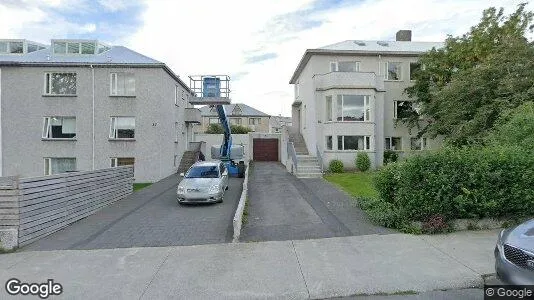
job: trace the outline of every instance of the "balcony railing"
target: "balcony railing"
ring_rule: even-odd
[[[185,122],[188,123],[201,123],[201,113],[199,109],[195,108],[185,108]]]
[[[324,74],[318,74],[314,75],[316,89],[321,91],[324,90],[340,88],[373,89],[380,91],[384,91],[384,81],[383,77],[371,72],[331,72]]]

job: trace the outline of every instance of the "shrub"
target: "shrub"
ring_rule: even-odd
[[[223,127],[219,124],[210,124],[205,132],[205,133],[210,134],[223,134],[224,132]]]
[[[446,220],[469,218],[525,216],[532,213],[534,205],[534,187],[531,183],[534,176],[534,156],[526,154],[520,147],[507,147],[471,148],[447,148],[421,155],[412,157],[399,163],[389,165],[380,170],[375,177],[375,185],[380,196],[380,201],[391,204],[402,213],[408,220],[426,222],[435,216],[439,216]]]
[[[431,234],[447,232],[449,230],[449,226],[448,224],[443,217],[439,215],[436,215],[431,217],[425,222],[423,222],[422,227],[422,232]]]
[[[252,131],[253,130],[248,127],[240,125],[231,125],[231,130],[232,134],[246,134]]]
[[[385,150],[384,152],[384,156],[383,161],[385,165],[390,164],[388,163],[396,162],[398,159],[398,153],[392,150]]]
[[[330,161],[329,166],[329,171],[333,173],[342,173],[344,168],[343,162],[335,159],[335,160]]]
[[[356,168],[360,171],[364,172],[368,170],[370,170],[369,169],[371,165],[370,159],[367,153],[368,152],[358,152],[356,158],[355,162]]]

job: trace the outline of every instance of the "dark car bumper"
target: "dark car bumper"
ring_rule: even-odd
[[[524,268],[517,266],[505,258],[502,249],[498,246],[496,246],[494,251],[495,255],[495,268],[497,276],[502,282],[506,284],[519,285],[534,285],[534,271],[528,270]]]

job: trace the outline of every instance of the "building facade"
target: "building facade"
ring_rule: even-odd
[[[238,103],[234,104],[224,105],[225,110],[229,119],[231,125],[239,125],[250,128],[254,132],[263,132],[268,133],[270,128],[269,123],[270,119],[269,115],[247,105],[242,103]],[[196,129],[196,132],[203,133],[207,130],[209,124],[220,124],[219,120],[215,107],[204,106],[200,108],[202,119],[201,127]]]
[[[136,182],[153,182],[170,175],[177,170],[181,157],[192,138],[192,124],[200,121],[200,113],[188,102],[191,92],[178,76],[163,63],[121,46],[107,46],[92,40],[52,40],[51,45],[31,52],[27,51],[30,41],[23,41],[23,51],[18,53],[0,52],[0,176],[39,176],[78,170],[91,170],[133,164]]]
[[[281,133],[284,126],[288,127],[292,126],[292,118],[290,117],[275,116],[271,116],[270,119],[270,127],[269,132],[272,133]]]
[[[332,159],[340,159],[348,169],[354,168],[356,153],[363,151],[368,153],[374,167],[382,165],[384,149],[396,151],[402,156],[417,151],[439,147],[441,143],[441,139],[416,138],[416,132],[410,130],[400,122],[403,117],[417,109],[403,90],[413,84],[413,74],[419,69],[418,56],[431,49],[441,47],[443,43],[431,42],[411,42],[411,31],[400,30],[395,41],[362,41],[350,40],[316,49],[307,49],[290,81],[294,86],[295,97],[292,106],[293,130],[301,134],[310,153],[321,155],[325,168]]]

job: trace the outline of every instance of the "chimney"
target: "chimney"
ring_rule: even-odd
[[[396,34],[396,41],[411,41],[412,34],[411,30],[399,30]]]

